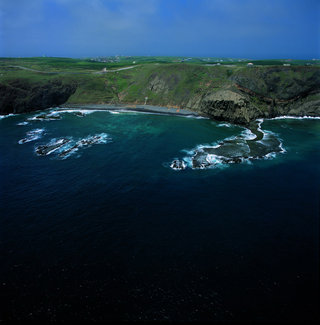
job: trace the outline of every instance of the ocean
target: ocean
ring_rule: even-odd
[[[289,119],[257,120],[257,134],[264,136],[258,141],[250,130],[226,123],[191,117],[116,111],[64,110],[50,110],[0,118],[0,270],[1,320],[113,320],[230,321],[319,321],[319,271],[320,119]]]

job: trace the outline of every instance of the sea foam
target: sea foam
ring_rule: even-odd
[[[309,116],[305,115],[307,116],[282,116],[271,118],[265,118],[266,120],[270,120],[287,119],[320,119],[320,117]]]
[[[14,116],[18,115],[16,114],[11,113],[7,115],[0,115],[0,120],[3,119]]]
[[[90,147],[96,144],[104,144],[112,141],[111,137],[105,133],[102,133],[91,136],[91,135],[81,139],[75,139],[71,137],[66,137],[58,139],[54,138],[50,140],[47,144],[42,144],[35,148],[36,155],[45,156],[55,153],[57,159],[66,159],[72,155],[79,152],[82,149]]]
[[[41,138],[45,130],[43,129],[36,129],[29,131],[26,133],[26,137],[18,141],[19,144],[23,144],[29,142],[34,141]]]

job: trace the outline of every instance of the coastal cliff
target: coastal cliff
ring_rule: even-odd
[[[0,81],[0,114],[19,113],[42,109],[65,104],[143,104],[175,107],[188,109],[217,120],[223,120],[239,124],[247,124],[254,119],[272,117],[282,115],[305,116],[320,116],[320,67],[302,66],[289,67],[279,66],[243,67],[217,66],[209,67],[205,66],[181,64],[169,64],[155,65],[139,66],[135,69],[122,71],[114,73],[59,76],[54,75],[38,76],[35,80],[29,77],[33,73],[17,78],[13,77]]]
[[[19,113],[27,112],[37,110],[45,109],[49,107],[61,105],[67,101],[71,94],[75,92],[76,88],[76,84],[66,84],[59,80],[51,80],[42,84],[29,82],[24,79],[16,79],[4,84],[0,82],[0,114]]]
[[[233,70],[229,68],[211,70],[211,74],[203,74],[203,80],[198,80],[198,87],[190,82],[192,75],[187,78],[181,78],[181,74],[177,73],[175,75],[153,74],[150,79],[146,88],[150,90],[148,95],[152,103],[161,104],[166,98],[169,104],[192,110],[217,120],[223,120],[239,124],[247,124],[258,118],[268,118],[282,115],[305,116],[320,116],[320,68],[303,67],[256,67]]]

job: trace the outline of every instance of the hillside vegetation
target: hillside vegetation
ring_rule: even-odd
[[[25,112],[65,104],[144,104],[165,106],[187,108],[212,118],[243,124],[260,117],[273,117],[279,115],[303,115],[320,116],[320,65],[294,65],[290,66],[270,65],[256,65],[249,67],[243,64],[210,65],[195,63],[163,63],[163,60],[129,65],[121,63],[109,64],[84,60],[48,58],[26,59],[0,59],[0,114]],[[130,69],[116,71],[126,66]]]

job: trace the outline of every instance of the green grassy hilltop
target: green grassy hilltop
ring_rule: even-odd
[[[40,109],[65,104],[144,104],[187,108],[212,118],[239,123],[248,123],[253,119],[260,117],[269,117],[286,114],[297,115],[320,115],[320,61],[277,60],[257,61],[211,58],[204,59],[194,58],[162,57],[116,57],[91,59],[45,58],[0,58],[0,114],[16,113]],[[249,62],[254,64],[248,66]]]

